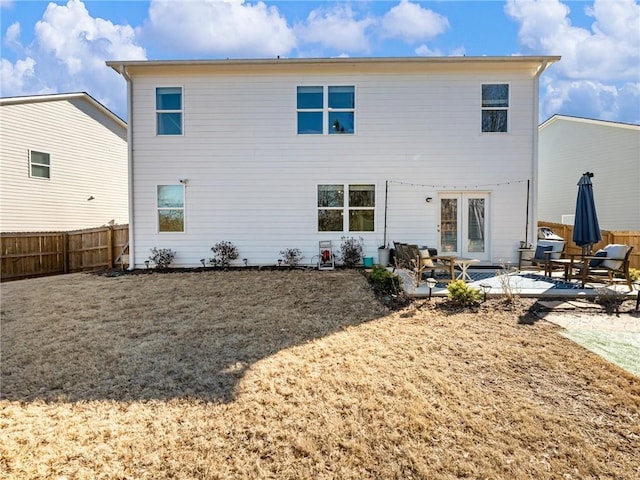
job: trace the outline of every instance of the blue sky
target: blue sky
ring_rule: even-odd
[[[457,1],[376,0],[343,2],[312,1],[181,0],[113,1],[74,0],[50,2],[23,0],[0,0],[2,41],[1,96],[9,96],[86,91],[126,120],[126,88],[124,80],[104,64],[108,60],[306,57],[332,57],[532,55],[562,55],[562,60],[542,75],[540,91],[540,121],[556,113],[599,119],[640,124],[640,2],[635,0],[559,1],[555,0]]]

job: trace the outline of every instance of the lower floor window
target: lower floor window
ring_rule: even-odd
[[[372,232],[375,228],[375,184],[323,184],[318,186],[317,195],[318,221],[318,232]]]
[[[158,232],[184,232],[185,228],[184,216],[185,194],[184,185],[157,185]]]

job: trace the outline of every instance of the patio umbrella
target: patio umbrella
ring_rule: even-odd
[[[593,245],[601,240],[601,235],[596,212],[591,179],[594,174],[590,172],[586,172],[581,178],[578,183],[578,193],[576,205],[574,226],[573,233],[573,240],[576,245],[582,247],[583,255],[590,254]]]

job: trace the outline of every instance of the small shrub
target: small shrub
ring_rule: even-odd
[[[514,285],[513,274],[518,272],[517,268],[508,263],[502,265],[502,269],[496,271],[496,276],[500,283],[503,298],[505,303],[510,304],[516,304],[520,295],[520,289]]]
[[[280,252],[281,260],[285,265],[293,267],[298,265],[303,258],[302,253],[299,249],[295,248],[286,248]]]
[[[397,295],[400,289],[400,282],[398,277],[383,267],[377,265],[374,266],[369,274],[368,280],[376,292],[382,294],[388,294]]]
[[[341,237],[340,256],[345,266],[350,267],[357,265],[361,262],[364,245],[364,241],[362,237],[357,238],[351,237]]]
[[[472,306],[481,303],[483,296],[480,290],[474,288],[467,285],[465,281],[460,279],[450,282],[447,288],[448,292],[448,297],[452,303],[462,306]]]
[[[630,268],[629,269],[629,275],[631,280],[634,281],[640,281],[640,269]]]
[[[151,250],[151,254],[149,257],[149,261],[153,262],[158,269],[168,268],[172,262],[174,258],[176,253],[170,249],[163,248],[159,249],[154,246]]]
[[[596,302],[604,307],[606,312],[610,314],[615,313],[620,313],[620,308],[627,298],[627,294],[626,291],[616,290],[615,288],[605,287],[596,288]]]
[[[231,261],[237,259],[239,255],[237,247],[231,242],[227,241],[222,241],[215,244],[211,249],[214,254],[214,257],[209,259],[209,263],[214,266],[218,266],[225,267],[229,266]]]

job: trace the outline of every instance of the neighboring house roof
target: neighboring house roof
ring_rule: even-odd
[[[127,68],[144,67],[210,67],[214,68],[235,67],[251,67],[256,68],[263,67],[286,66],[356,66],[362,67],[387,65],[391,66],[406,65],[423,65],[452,64],[462,65],[483,64],[487,65],[498,63],[520,64],[531,67],[539,74],[552,64],[560,60],[560,56],[486,56],[478,57],[453,56],[449,57],[367,57],[353,58],[349,57],[329,58],[292,58],[258,59],[194,60],[171,60],[135,61],[109,61],[105,63],[120,74],[126,74]]]
[[[540,125],[539,128],[541,129],[545,128],[554,123],[561,120],[579,123],[583,123],[596,125],[603,126],[624,128],[635,129],[640,129],[640,125],[618,122],[594,119],[555,114]]]
[[[14,105],[32,103],[48,102],[75,99],[81,99],[86,101],[91,104],[105,115],[117,123],[123,128],[127,129],[127,123],[114,113],[86,92],[74,92],[72,93],[50,94],[26,96],[4,97],[0,98],[0,105]]]

